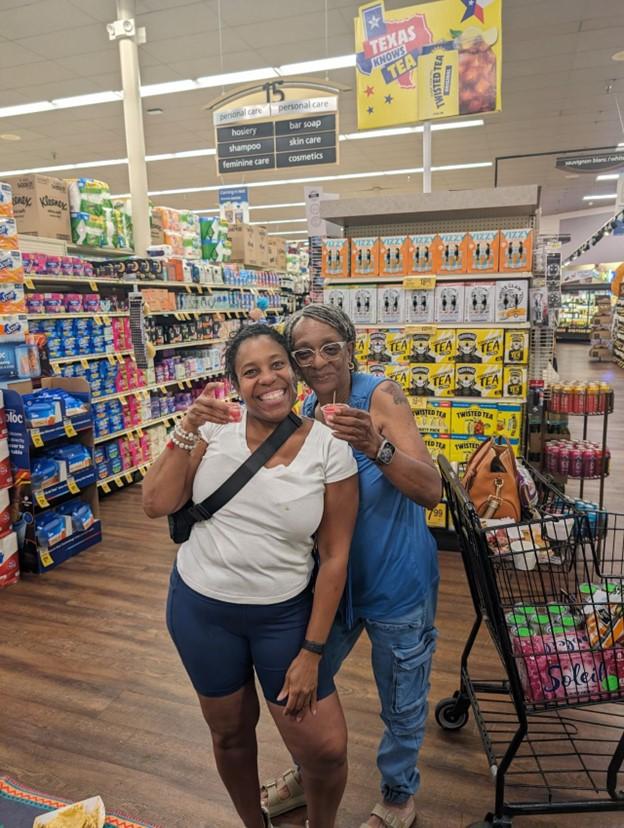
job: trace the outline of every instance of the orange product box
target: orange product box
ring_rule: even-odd
[[[168,270],[168,280],[181,282],[184,281],[184,262],[180,259],[170,259],[167,264]]]
[[[408,236],[408,249],[405,275],[434,274],[438,271],[440,262],[439,255],[439,240],[437,234],[421,234]]]
[[[494,273],[499,272],[499,257],[500,235],[499,230],[489,230],[485,231],[473,231],[468,233],[468,250],[467,273]]]
[[[364,237],[362,238],[352,238],[350,246],[351,252],[351,276],[379,276],[379,237]]]
[[[389,276],[406,275],[409,271],[408,260],[409,262],[409,237],[404,235],[399,236],[387,236],[379,238],[379,275],[384,277]]]
[[[0,182],[0,217],[13,217],[13,198],[11,185],[4,182]]]
[[[4,283],[8,282],[15,283],[23,283],[24,279],[24,271],[21,253],[17,250],[0,250],[0,283]]]
[[[349,239],[340,238],[336,239],[325,239],[322,244],[322,275],[326,277],[345,277],[349,276]]]
[[[533,231],[530,227],[523,229],[501,229],[500,234],[500,260],[499,264],[501,272],[532,272],[533,246]]]
[[[18,250],[18,244],[17,227],[15,219],[8,217],[2,217],[0,220],[0,250]]]
[[[468,246],[469,240],[467,234],[460,232],[456,233],[445,233],[439,234],[438,246],[439,254],[439,267],[438,272],[443,273],[462,274],[467,272],[468,258]]]
[[[26,313],[26,305],[25,301],[24,288],[22,284],[10,283],[0,284],[0,314],[15,314]]]

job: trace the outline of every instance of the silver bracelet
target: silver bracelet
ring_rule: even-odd
[[[174,432],[181,440],[194,444],[193,445],[198,443],[200,438],[197,433],[190,432],[185,430],[182,426],[180,422],[175,425]]]
[[[175,430],[170,433],[170,439],[173,444],[177,447],[189,453],[193,451],[195,447],[195,443],[191,445],[180,440],[176,437]]]

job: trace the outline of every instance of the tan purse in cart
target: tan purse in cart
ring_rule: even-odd
[[[521,506],[518,488],[518,474],[515,457],[511,445],[506,441],[497,445],[495,438],[491,438],[477,449],[470,459],[462,482],[480,518],[507,518],[516,522],[521,519]]]

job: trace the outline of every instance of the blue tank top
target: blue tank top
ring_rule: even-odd
[[[405,496],[387,479],[378,465],[361,452],[353,451],[358,466],[360,499],[357,520],[351,547],[347,585],[343,610],[350,625],[358,618],[377,620],[399,618],[407,613],[419,601],[424,599],[439,576],[436,544],[426,524],[424,509]],[[373,392],[385,378],[354,372],[349,406],[369,411]],[[304,402],[302,413],[313,418],[317,400],[316,395],[312,394]]]

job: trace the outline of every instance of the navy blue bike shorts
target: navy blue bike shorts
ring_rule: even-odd
[[[174,565],[171,576],[167,607],[167,626],[189,677],[197,693],[207,697],[224,697],[239,690],[252,679],[255,671],[267,701],[283,705],[287,701],[277,702],[288,668],[299,652],[304,639],[311,611],[313,597],[311,588],[286,601],[270,605],[237,604],[216,600],[197,593],[183,581]],[[320,659],[317,697],[320,701],[336,690],[329,665]]]

